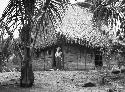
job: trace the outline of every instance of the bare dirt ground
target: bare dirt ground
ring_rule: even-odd
[[[125,92],[125,87],[119,83],[117,82],[112,82],[111,84],[105,85],[100,85],[99,82],[99,75],[97,71],[95,70],[91,71],[36,71],[34,72],[35,78],[35,82],[33,87],[31,88],[21,88],[14,83],[19,83],[20,72],[13,72],[1,73],[0,76],[0,81],[1,85],[0,88],[0,92],[108,92],[107,90],[111,88],[116,90],[112,92]],[[95,84],[95,87],[83,87],[85,83],[89,83],[87,82],[91,82]]]

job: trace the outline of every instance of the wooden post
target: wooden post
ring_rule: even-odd
[[[87,57],[86,49],[85,51],[85,71],[86,69],[86,55]]]
[[[77,71],[78,69],[78,54],[77,56]]]
[[[54,46],[52,49],[52,67],[54,70]]]
[[[62,47],[62,68],[64,71],[64,48],[63,50],[64,44]]]
[[[81,62],[81,46],[80,48],[80,64]]]
[[[43,51],[44,57],[44,71],[45,69],[45,51]]]
[[[53,68],[56,69],[56,60],[55,56],[56,50],[56,46],[54,46],[53,49]]]

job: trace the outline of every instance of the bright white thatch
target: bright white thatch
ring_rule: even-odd
[[[111,30],[105,25],[101,26],[97,28],[94,24],[92,20],[93,16],[93,13],[90,12],[89,9],[83,8],[81,8],[77,6],[68,6],[67,10],[66,10],[65,14],[61,14],[63,15],[62,19],[62,23],[60,24],[56,24],[56,30],[53,29],[51,22],[49,22],[49,24],[45,29],[49,30],[47,32],[42,30],[42,28],[40,28],[41,32],[41,33],[38,34],[36,42],[36,46],[44,47],[49,46],[53,44],[55,44],[57,43],[57,39],[56,34],[59,32],[66,36],[66,39],[69,40],[75,40],[75,42],[77,42],[79,41],[76,40],[81,39],[79,42],[80,43],[78,44],[84,45],[85,45],[85,44],[88,46],[88,45],[93,47],[97,46],[98,48],[98,46],[102,47],[106,47],[110,45],[109,43],[109,39],[113,38],[112,37],[111,35],[109,38],[109,34],[107,37],[107,35],[103,35],[102,32],[104,29],[107,33],[108,32]],[[86,42],[85,43],[81,43],[80,41],[86,41]],[[87,41],[88,43],[87,44],[86,44]]]
[[[62,21],[62,24],[59,26],[58,31],[62,32],[63,34],[67,36],[67,38],[73,38],[71,39],[76,40],[77,38],[85,40],[89,42],[89,44],[92,44],[92,46],[100,46],[102,47],[107,46],[109,45],[107,36],[102,35],[101,31],[100,33],[101,29],[100,31],[99,28],[94,27],[94,23],[92,21],[93,13],[92,13],[87,9],[85,8],[83,9],[79,7],[75,6],[69,6],[69,8],[68,8]]]

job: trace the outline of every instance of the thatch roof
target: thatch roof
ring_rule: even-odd
[[[67,41],[65,42],[70,42],[74,41],[74,42],[79,44],[82,45],[86,45],[87,43],[87,46],[96,47],[106,47],[110,45],[109,43],[109,39],[105,34],[104,36],[101,32],[101,26],[100,28],[96,27],[95,26],[92,20],[93,15],[94,14],[89,11],[89,10],[85,8],[83,9],[77,6],[69,6],[69,8],[67,9],[65,14],[62,20],[62,24],[57,26],[55,27],[57,27],[55,31],[54,30],[51,25],[51,24],[52,23],[48,23],[50,24],[48,27],[45,27],[50,31],[46,33],[42,32],[44,33],[39,33],[39,35],[43,35],[41,37],[41,39],[38,35],[38,38],[36,42],[37,42],[35,46],[35,47],[39,46],[37,47],[44,47],[54,45],[57,43],[57,33],[59,32],[65,37]]]
[[[109,44],[108,40],[109,42],[109,40],[105,34],[104,36],[101,32],[102,30],[95,26],[92,20],[93,16],[93,14],[87,9],[86,8],[82,9],[79,7],[75,6],[71,7],[73,6],[70,6],[67,11],[64,18],[63,17],[63,22],[61,26],[60,27],[59,31],[61,31],[65,36],[66,34],[67,38],[71,37],[72,39],[77,40],[77,38],[88,41],[90,46],[94,46],[92,47],[98,46],[102,47],[110,45]]]

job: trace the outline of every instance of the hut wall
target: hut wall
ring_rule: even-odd
[[[118,66],[117,63],[118,65],[117,61],[118,63],[118,57],[116,52],[115,54],[111,54],[108,58],[106,55],[107,54],[103,54],[102,58],[103,57],[102,59],[103,63],[103,68],[105,69],[106,68],[110,68],[111,69],[114,65],[117,66]],[[122,57],[121,60],[123,59]]]
[[[114,65],[117,66],[117,61],[118,63],[117,59],[117,55],[111,55],[110,59],[109,60],[111,69]]]
[[[41,52],[39,57],[35,60],[33,60],[32,64],[33,62],[33,70],[47,70],[51,68],[52,68],[53,60],[53,56],[54,50],[52,49],[47,49],[49,50],[41,51]]]
[[[78,48],[70,47],[72,46],[64,46],[63,48],[64,52],[63,50],[64,58],[64,69],[67,69],[72,70],[77,69],[78,55],[79,51]]]
[[[94,60],[95,56],[93,51],[86,47],[83,47],[81,48],[77,46],[63,45],[65,46],[62,46],[63,53],[64,69],[69,70],[79,70],[90,69],[94,69],[95,65]],[[36,70],[47,70],[51,68],[52,68],[53,64],[54,48],[49,48],[46,50],[42,51],[39,57],[40,58],[38,58],[35,60],[33,60],[33,69]],[[103,59],[103,65],[106,66],[107,66],[106,61],[105,63],[106,59],[104,54]],[[112,59],[113,62],[115,59]],[[115,56],[113,57],[115,58]]]
[[[109,63],[108,62],[110,61],[107,61],[106,56],[104,53],[102,56],[103,68],[106,68]]]
[[[92,51],[89,51],[90,50],[86,48],[82,48],[82,49],[76,46],[64,46],[63,48],[64,52],[63,50],[64,54],[64,69],[71,70],[75,70],[79,69],[77,70],[88,69],[92,69],[94,66],[94,55],[92,55],[92,52]],[[91,52],[90,54],[89,52],[90,52]]]
[[[110,66],[112,68],[115,65],[115,66],[119,66],[119,65],[121,66],[121,65],[124,65],[124,60],[125,60],[124,57],[122,55],[120,55],[117,53],[111,55],[109,62],[110,62]],[[119,64],[119,65],[118,64]]]
[[[45,60],[44,64],[44,68],[47,69],[48,69],[52,68],[53,62],[53,58],[54,50],[52,49],[47,49],[49,50],[45,51],[45,59],[43,60]]]

